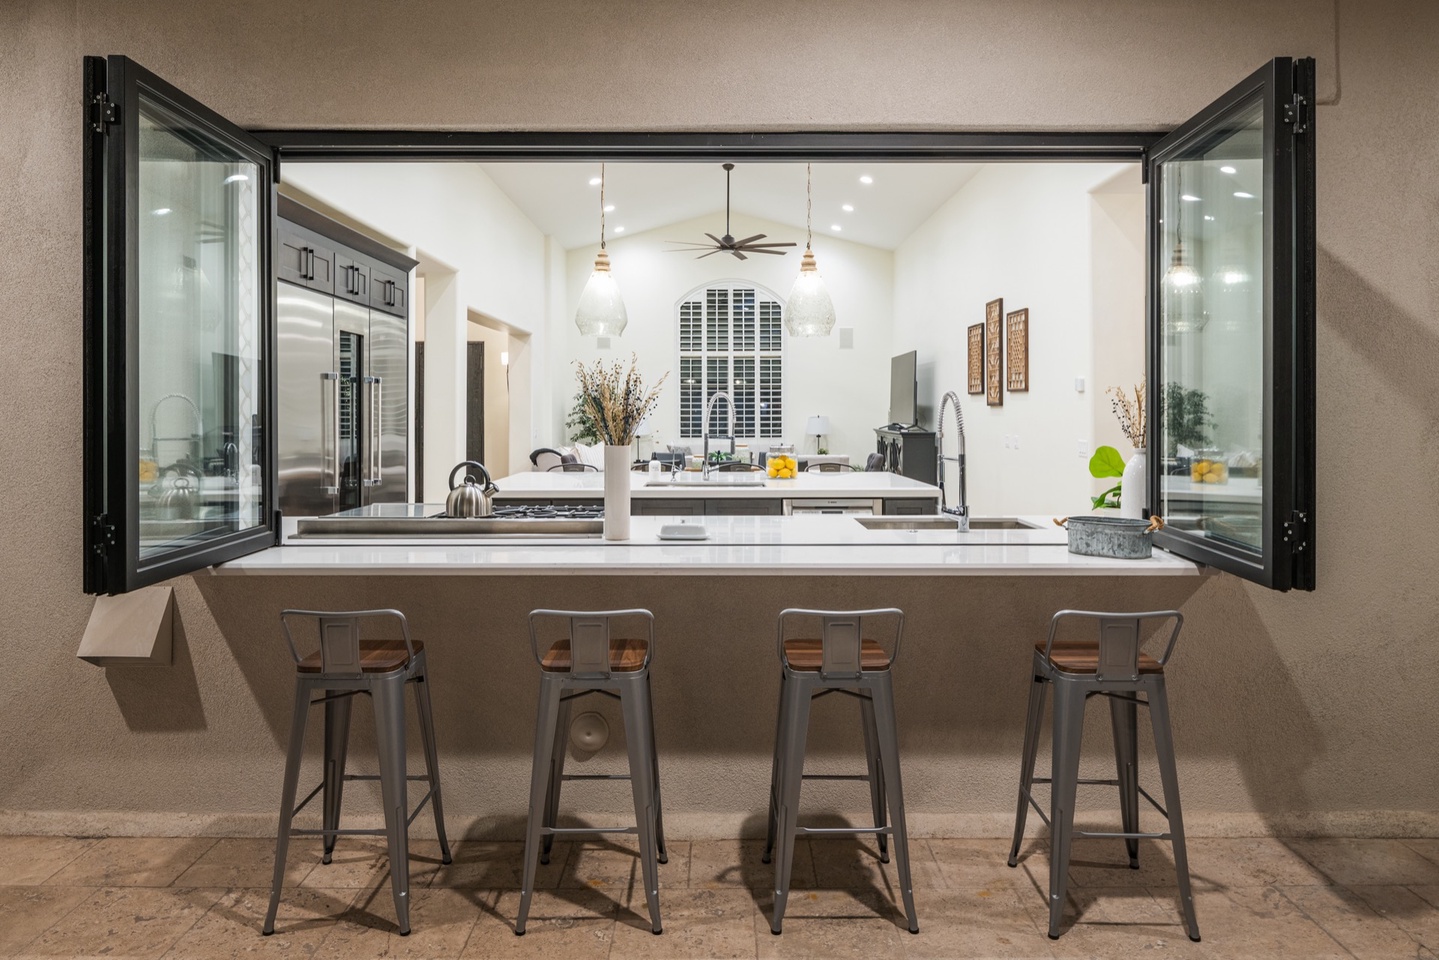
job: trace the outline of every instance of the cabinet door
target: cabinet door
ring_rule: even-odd
[[[336,297],[368,306],[370,302],[370,267],[367,263],[342,250],[335,253],[335,275],[334,292]]]
[[[703,516],[705,512],[705,500],[680,499],[636,498],[632,500],[632,514],[639,516]]]
[[[1149,505],[1170,523],[1153,537],[1155,545],[1275,589],[1314,589],[1314,522],[1315,295],[1314,192],[1314,61],[1283,58],[1272,61],[1156,145],[1149,159],[1149,409],[1156,412],[1149,434]]]
[[[726,498],[705,500],[705,514],[713,516],[783,516],[783,501],[779,499]]]
[[[85,58],[85,436],[85,504],[84,589],[90,593],[122,593],[264,548],[276,539],[274,446],[265,426],[274,422],[274,154],[255,138],[125,57]]]
[[[884,499],[883,504],[883,514],[888,515],[908,516],[929,515],[938,514],[938,501],[933,499],[910,498],[902,499]]]
[[[335,264],[336,250],[333,244],[311,231],[286,221],[280,221],[276,260],[276,274],[278,278],[326,293],[335,293]]]
[[[372,308],[393,314],[404,316],[408,311],[408,274],[386,264],[372,263],[370,269],[370,304]]]

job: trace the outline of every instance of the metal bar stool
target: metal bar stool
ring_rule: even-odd
[[[296,692],[283,786],[272,893],[262,933],[272,935],[281,893],[289,838],[293,835],[323,836],[323,863],[329,864],[339,835],[383,835],[387,838],[392,890],[400,935],[410,934],[409,899],[408,827],[428,801],[432,804],[444,864],[452,861],[444,825],[424,644],[411,638],[406,619],[398,610],[330,611],[283,610],[280,623],[296,665]],[[352,696],[369,694],[374,708],[380,775],[350,775],[345,773]],[[343,783],[357,780],[380,780],[385,829],[339,829]],[[323,703],[325,714],[324,778],[299,804],[295,803],[309,707]],[[427,769],[425,776],[406,775],[404,688],[413,682]],[[291,618],[312,618],[318,622],[319,650],[301,658],[290,627]],[[388,617],[398,621],[403,640],[361,640],[361,622]],[[323,827],[319,829],[292,829],[292,818],[323,790]],[[409,811],[407,784],[411,779],[428,782],[428,790],[413,811]]]
[[[1054,615],[1046,641],[1035,646],[1014,837],[1008,864],[1015,868],[1030,805],[1051,830],[1049,938],[1059,939],[1073,837],[1124,839],[1132,868],[1137,869],[1139,839],[1171,840],[1186,931],[1191,941],[1200,941],[1190,884],[1167,696],[1163,671],[1175,648],[1184,617],[1176,610],[1129,614],[1065,610]],[[1109,697],[1117,773],[1116,779],[1081,779],[1079,769],[1085,702],[1094,695]],[[1112,785],[1119,790],[1122,832],[1074,831],[1077,785]],[[1138,783],[1137,707],[1149,707],[1164,799],[1163,807]],[[1054,686],[1052,770],[1050,778],[1035,778],[1034,770],[1047,683]],[[1163,654],[1157,660],[1141,650],[1144,621],[1173,620],[1173,627]],[[1055,640],[1061,622],[1074,618],[1097,621],[1098,640]],[[1168,820],[1168,832],[1148,833],[1139,831],[1139,800],[1141,796]],[[1032,786],[1038,782],[1051,784],[1050,812],[1047,816],[1032,795]]]
[[[593,611],[534,610],[529,619],[531,649],[541,669],[541,677],[521,896],[515,932],[524,935],[539,862],[547,863],[556,835],[616,833],[638,834],[641,866],[653,933],[662,933],[658,894],[658,864],[667,863],[648,671],[654,650],[654,617],[647,609]],[[564,769],[571,701],[592,694],[608,696],[621,701],[630,775],[566,775]],[[563,828],[556,826],[561,785],[568,780],[631,780],[636,822],[635,827]],[[564,626],[563,635],[540,652],[540,632],[548,623]],[[642,623],[640,638],[625,638],[625,621]]]
[[[886,839],[892,839],[909,932],[918,933],[909,861],[891,673],[902,638],[904,614],[898,608],[860,611],[785,610],[779,615],[777,647],[782,668],[780,701],[772,775],[768,837],[763,860],[768,864],[777,841],[779,846],[775,872],[775,901],[771,930],[780,934],[792,878],[794,843],[797,836],[877,834],[884,863],[888,861]],[[810,709],[813,698],[841,692],[860,699],[869,775],[804,775],[803,770]],[[869,781],[875,827],[815,828],[798,826],[797,815],[803,779]],[[892,645],[889,651],[877,640],[864,637],[865,626],[879,619]],[[790,637],[796,623],[812,623],[819,619],[819,639]]]

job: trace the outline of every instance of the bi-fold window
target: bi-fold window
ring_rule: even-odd
[[[813,159],[1113,159],[1114,135],[1095,134],[1089,147],[1066,147],[1062,136],[930,134],[654,135],[626,137],[336,132],[248,133],[123,56],[85,60],[85,589],[93,594],[123,592],[264,548],[275,542],[275,189],[278,159],[286,156],[489,159],[722,158]],[[1276,589],[1314,589],[1314,61],[1273,60],[1166,137],[1139,139],[1148,185],[1148,376],[1151,412],[1148,506],[1171,521],[1155,542],[1175,553]],[[779,437],[783,410],[783,303],[742,282],[713,287],[679,305],[681,435],[698,437],[704,402],[716,389],[736,387],[740,435]]]

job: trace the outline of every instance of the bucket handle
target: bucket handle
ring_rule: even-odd
[[[1166,523],[1161,515],[1152,515],[1146,528],[1144,533],[1149,534],[1164,529]],[[1071,518],[1066,517],[1064,518],[1053,518],[1053,523],[1057,526],[1067,529],[1067,524]]]

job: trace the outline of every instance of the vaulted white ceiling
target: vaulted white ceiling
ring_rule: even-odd
[[[813,222],[815,235],[828,235],[885,249],[895,248],[982,168],[982,164],[946,163],[901,163],[875,164],[819,163],[813,164]],[[605,215],[609,237],[632,234],[713,214],[712,234],[724,235],[725,176],[720,163],[653,163],[608,163],[605,168],[605,201],[616,208]],[[599,244],[600,188],[589,183],[601,172],[599,163],[549,162],[484,163],[480,165],[531,221],[567,249]],[[794,234],[768,238],[777,241],[794,240],[803,249],[806,211],[804,163],[737,163],[731,175],[732,210],[794,226]],[[676,235],[673,240],[703,243],[702,236]]]

